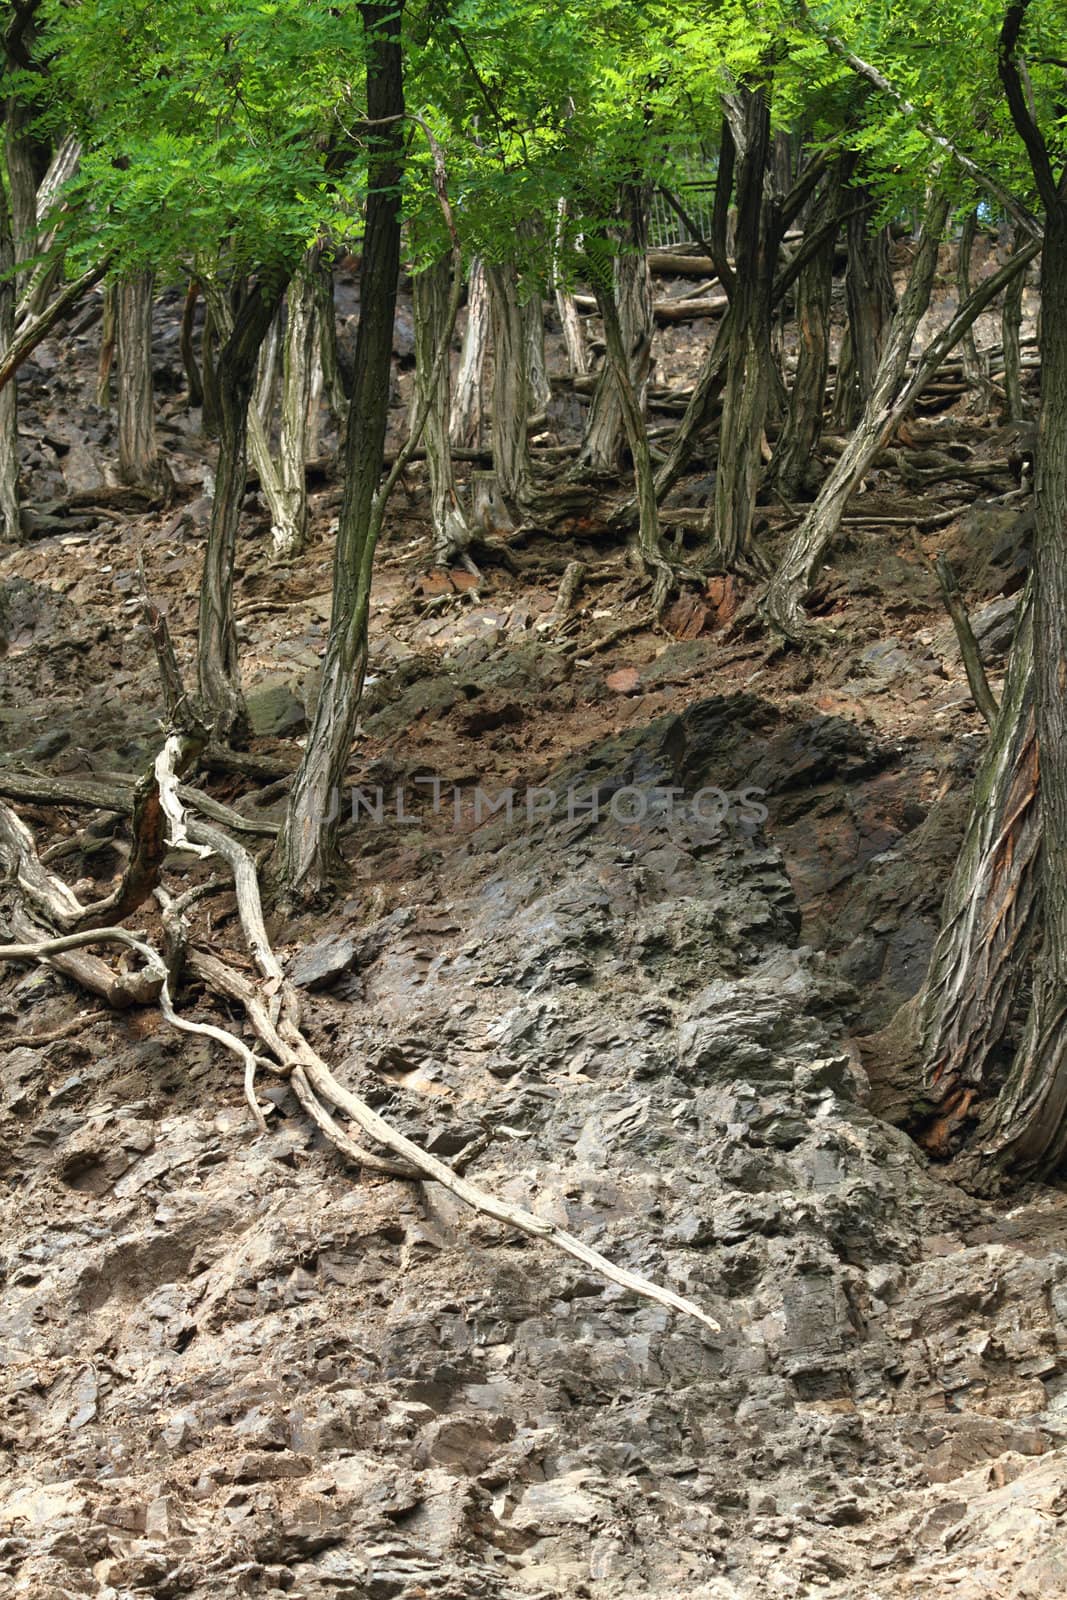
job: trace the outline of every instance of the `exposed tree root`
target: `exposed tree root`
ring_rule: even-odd
[[[304,1110],[345,1158],[373,1171],[436,1181],[477,1213],[556,1247],[611,1282],[717,1330],[719,1325],[694,1302],[612,1262],[570,1233],[520,1207],[497,1199],[391,1126],[368,1103],[343,1085],[301,1031],[299,996],[273,950],[266,932],[255,864],[242,846],[214,827],[187,814],[169,823],[182,826],[189,840],[224,859],[233,875],[242,930],[261,980],[258,985],[208,953],[186,946],[186,934],[176,924],[197,890],[172,902],[163,894],[164,926],[173,947],[169,964],[145,939],[119,926],[84,928],[58,935],[35,928],[17,907],[11,921],[23,934],[19,942],[0,946],[0,960],[68,962],[75,956],[96,961],[112,978],[106,963],[83,955],[88,944],[117,943],[140,957],[143,998],[157,999],[166,1020],[179,1030],[212,1038],[243,1061],[245,1095],[258,1128],[265,1129],[265,1119],[254,1092],[256,1069],[269,1070],[288,1078]],[[28,830],[8,807],[0,807],[0,859],[10,866],[19,900],[29,900],[38,915],[59,917],[67,927],[82,923],[93,908],[82,907],[73,892],[41,865]],[[242,1005],[262,1051],[257,1052],[226,1029],[180,1017],[172,1005],[170,969],[184,956],[190,971],[211,990]],[[336,1111],[389,1154],[383,1157],[366,1148],[336,1119]],[[94,990],[103,992],[98,974]],[[160,761],[173,747],[169,740]]]

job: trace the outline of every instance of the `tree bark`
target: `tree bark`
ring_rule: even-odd
[[[620,188],[617,206],[619,250],[615,253],[613,294],[624,349],[627,353],[629,376],[642,418],[645,414],[654,325],[651,282],[647,260],[649,191],[644,185],[624,184]],[[627,438],[621,390],[607,362],[593,395],[581,448],[574,467],[575,474],[615,475],[622,469],[622,450]]]
[[[982,403],[989,404],[992,397],[988,360],[978,351],[973,326],[963,334],[960,346],[964,380],[974,388]],[[971,266],[974,243],[978,228],[978,210],[969,211],[963,223],[958,247],[956,280],[958,304],[964,304],[971,291]]]
[[[1043,935],[1026,1029],[1010,1073],[982,1134],[996,1169],[1026,1175],[1042,1175],[1055,1169],[1067,1154],[1067,633],[1063,622],[1067,614],[1067,200],[1047,208],[1042,263],[1042,369],[1034,500],[1036,521],[1033,563],[1035,590],[1034,654],[1035,708],[1040,770]]]
[[[484,263],[476,258],[471,264],[468,280],[467,321],[453,399],[450,423],[450,443],[457,448],[479,449],[482,439],[482,379],[490,328],[489,293]]]
[[[1019,274],[1005,290],[1002,308],[1001,325],[1004,365],[1007,422],[1021,422],[1027,417],[1022,388],[1021,331],[1025,274]],[[1017,251],[1023,242],[1022,230],[1017,227],[1014,232],[1014,246]]]
[[[194,349],[194,324],[196,307],[201,293],[199,282],[194,278],[189,283],[184,304],[179,337],[179,347],[187,383],[187,405],[193,409],[203,407],[203,384]]]
[[[936,1156],[953,1154],[969,1124],[977,1120],[972,1106],[988,1075],[991,1061],[1000,1046],[1027,969],[1040,893],[1038,862],[1041,834],[1034,707],[1034,640],[1032,583],[1024,596],[1000,712],[975,783],[965,835],[946,894],[939,933],[916,1009],[925,1080],[919,1139]]]
[[[361,275],[360,316],[354,361],[353,410],[347,438],[345,487],[336,543],[330,628],[316,713],[291,793],[271,866],[284,897],[305,899],[323,892],[334,865],[340,810],[340,792],[366,667],[367,632],[373,561],[382,515],[379,493],[388,418],[394,317],[400,260],[401,226],[398,192],[403,178],[404,132],[403,56],[401,42],[402,0],[381,4],[363,0],[360,10],[367,46],[367,120],[381,129],[371,147]]]
[[[17,387],[14,381],[0,389],[0,543],[13,543],[21,540],[21,527],[19,513],[19,471]],[[3,185],[0,181],[0,349],[9,349],[14,339],[16,287],[14,276],[15,252],[11,217]]]
[[[839,163],[828,178],[819,203],[812,207],[809,229],[825,234],[798,277],[796,294],[797,364],[786,417],[770,468],[781,494],[791,500],[808,489],[812,456],[822,431],[829,360],[829,341],[834,264],[837,236],[836,220],[841,209],[850,159]]]
[[[646,427],[638,391],[633,381],[632,352],[626,345],[620,310],[614,299],[616,279],[606,255],[594,255],[591,248],[592,273],[604,328],[607,351],[607,368],[617,388],[619,406],[633,463],[636,502],[639,514],[636,553],[642,566],[653,578],[652,610],[658,615],[667,596],[671,579],[671,570],[660,548],[659,517],[654,474]]]
[[[846,297],[848,312],[847,360],[839,364],[838,390],[835,395],[834,420],[840,427],[853,427],[875,391],[882,353],[896,309],[896,297],[889,260],[889,228],[870,228],[877,202],[870,198],[868,204],[852,213],[847,222],[848,262],[846,273]],[[860,195],[869,198],[867,190],[860,188]]]
[[[157,442],[152,364],[152,324],[154,280],[152,272],[142,272],[119,279],[116,290],[117,406],[120,474],[124,482],[154,490],[161,486],[162,465]]]
[[[237,642],[232,603],[233,571],[240,514],[247,481],[247,444],[249,413],[260,350],[277,311],[286,284],[281,274],[266,274],[246,291],[233,319],[232,327],[219,352],[217,372],[219,446],[215,491],[201,586],[198,631],[198,680],[203,712],[214,723],[217,736],[227,740],[243,736],[248,723],[240,683]]]
[[[731,131],[737,154],[736,180],[737,214],[734,284],[730,300],[730,331],[713,505],[704,521],[704,533],[711,544],[715,563],[729,571],[748,553],[752,518],[762,471],[761,449],[771,391],[773,282],[780,232],[780,205],[766,182],[770,143],[770,105],[764,88],[742,88],[731,100]]]
[[[565,280],[561,277],[559,264],[566,230],[567,202],[562,197],[558,203],[553,264],[553,289],[568,361],[568,370],[572,378],[587,375],[590,369],[589,352],[584,328],[572,293],[565,285]]]
[[[763,614],[787,635],[798,632],[802,625],[802,603],[830,541],[836,536],[848,500],[878,451],[883,448],[913,397],[913,386],[904,382],[915,331],[929,303],[940,240],[948,210],[948,200],[940,191],[929,200],[907,288],[885,343],[877,380],[859,423],[799,529],[795,533],[763,599]]]
[[[413,284],[415,355],[415,385],[412,409],[413,420],[420,408],[427,409],[423,440],[430,484],[433,560],[440,565],[450,565],[466,556],[471,540],[471,528],[455,481],[449,435],[450,391],[450,362],[437,359],[446,332],[452,273],[452,259],[446,255],[415,277]]]
[[[334,272],[332,252],[324,250],[318,253],[318,259],[312,277],[316,300],[316,325],[319,360],[325,397],[342,441],[347,422],[349,398],[345,391],[338,357],[337,320],[334,293]]]
[[[531,471],[528,442],[529,394],[525,321],[520,303],[516,270],[511,263],[499,265],[487,263],[485,268],[488,285],[493,348],[493,370],[491,428],[491,441],[495,471],[500,489],[513,516],[522,521],[522,508],[529,498]]]

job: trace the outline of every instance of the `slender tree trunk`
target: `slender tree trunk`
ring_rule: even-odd
[[[449,432],[450,393],[450,362],[436,360],[447,324],[452,272],[451,258],[446,255],[414,278],[413,289],[415,340],[415,384],[412,412],[428,406],[423,438],[429,475],[434,562],[447,566],[465,558],[471,541],[471,529],[454,477]]]
[[[21,295],[28,284],[30,275],[24,265],[37,254],[38,215],[37,210],[37,193],[39,178],[31,129],[34,118],[34,107],[12,98],[7,102],[5,120],[5,152],[10,194],[10,220],[13,236],[15,262],[19,269],[17,277],[17,295]]]
[[[104,286],[95,396],[96,405],[103,410],[109,408],[111,403],[111,381],[115,355],[116,335],[116,294],[114,282],[109,281]]]
[[[772,463],[772,472],[782,495],[791,500],[809,487],[810,462],[822,431],[829,360],[829,341],[834,263],[837,235],[836,228],[828,230],[818,248],[798,277],[796,294],[797,364],[786,417]],[[828,179],[819,203],[813,206],[809,226],[817,231],[839,214],[847,163],[839,163]]]
[[[884,346],[877,380],[859,423],[799,529],[795,533],[763,599],[764,616],[786,633],[796,633],[802,625],[802,604],[827,547],[837,533],[846,506],[861,477],[898,424],[911,397],[911,386],[904,383],[913,340],[919,323],[929,303],[937,261],[938,248],[948,209],[947,198],[939,191],[929,201],[907,287]]]
[[[988,360],[978,351],[973,325],[963,336],[960,347],[964,377],[978,395],[981,402],[988,405],[992,398]],[[973,209],[964,220],[958,247],[956,280],[958,303],[963,305],[971,291],[971,267],[974,243],[978,227],[978,211]]]
[[[187,405],[191,408],[200,408],[203,404],[203,385],[200,371],[196,358],[194,344],[194,325],[196,308],[201,294],[199,282],[194,278],[189,283],[184,304],[179,337],[180,352],[187,383]]]
[[[68,134],[60,143],[36,192],[32,236],[34,254],[42,254],[48,251],[55,237],[55,229],[46,232],[42,226],[63,187],[76,172],[80,161],[81,145],[76,135]],[[29,271],[25,286],[20,292],[17,314],[18,321],[40,315],[48,305],[53,289],[61,279],[63,267],[62,258],[51,255]]]
[[[625,184],[620,187],[618,207],[620,247],[614,259],[614,302],[617,307],[620,331],[629,366],[629,376],[642,416],[645,414],[654,327],[651,284],[647,259],[649,191],[644,185]],[[621,390],[607,362],[591,401],[582,444],[574,469],[577,474],[616,475],[622,467],[622,448],[627,439]]]
[[[1019,422],[1025,420],[1026,414],[1022,386],[1021,331],[1025,274],[1019,274],[1005,291],[1002,308],[1001,325],[1004,362],[1007,422]],[[1015,228],[1014,245],[1017,251],[1025,240],[1021,228]]]
[[[217,375],[219,448],[215,491],[200,594],[198,641],[198,675],[201,701],[219,736],[228,739],[243,736],[247,723],[239,673],[238,650],[232,603],[233,572],[240,515],[247,482],[247,444],[249,413],[260,350],[276,314],[285,286],[283,277],[261,280],[248,289],[232,321],[232,327],[219,352]]]
[[[156,490],[162,486],[165,476],[156,438],[152,356],[152,325],[154,280],[151,272],[142,272],[119,279],[116,288],[117,405],[120,473],[125,482]]]
[[[1041,835],[1034,700],[1033,583],[1024,596],[1001,708],[974,788],[965,835],[946,894],[940,928],[917,1009],[925,1082],[921,1142],[937,1156],[952,1155],[969,1123],[977,1120],[972,1105],[987,1078],[991,1060],[1001,1043],[1026,972],[1034,935],[1040,887],[1038,864]]]
[[[645,421],[632,373],[631,352],[626,346],[620,312],[614,298],[614,278],[609,260],[593,258],[594,285],[605,333],[608,369],[617,388],[623,423],[633,463],[635,494],[639,517],[636,554],[642,566],[654,579],[652,606],[656,615],[661,610],[668,593],[672,575],[661,549],[655,480]]]
[[[739,91],[732,132],[737,154],[736,188],[737,214],[735,283],[730,302],[731,325],[713,505],[703,527],[711,543],[716,563],[728,571],[748,554],[752,518],[762,472],[761,450],[771,392],[773,283],[780,232],[778,203],[767,192],[766,176],[770,143],[770,107],[763,87]]]
[[[19,464],[17,410],[17,384],[12,380],[0,390],[0,544],[17,542],[22,538],[19,514]],[[14,339],[16,287],[14,276],[15,254],[11,220],[4,185],[0,181],[0,349],[9,349]]]
[[[450,418],[450,443],[457,448],[478,449],[482,443],[482,380],[490,329],[489,291],[484,263],[476,258],[471,265],[468,280],[467,319]]]
[[[493,369],[491,434],[494,468],[499,488],[512,513],[522,517],[522,508],[529,497],[531,474],[528,440],[529,393],[525,320],[519,300],[517,276],[513,264],[494,265],[486,263],[493,346]]]
[[[206,297],[206,308],[201,340],[201,355],[203,398],[201,417],[201,432],[207,438],[217,438],[219,431],[220,403],[218,385],[217,367],[219,348],[219,332],[213,311],[210,297]]]
[[[318,337],[318,350],[323,390],[340,437],[343,438],[348,416],[349,400],[344,388],[338,356],[336,309],[334,295],[334,272],[332,254],[322,251],[312,277],[316,300],[316,329]]]
[[[256,413],[268,440],[271,434],[279,387],[282,349],[282,312],[280,307],[261,348],[258,363],[253,398]]]
[[[364,4],[359,5],[367,43],[367,120],[381,129],[371,150],[361,281],[360,316],[354,361],[353,412],[347,438],[345,487],[335,551],[333,601],[328,641],[315,717],[294,783],[273,859],[273,869],[283,895],[306,898],[324,890],[334,864],[342,787],[366,665],[368,620],[374,552],[382,518],[378,497],[388,419],[394,317],[400,260],[401,228],[398,193],[403,177],[404,130],[403,59],[401,41],[402,0]]]
[[[308,519],[306,481],[308,421],[315,353],[316,296],[313,279],[314,264],[307,259],[289,282],[284,332],[279,311],[260,351],[255,392],[248,416],[248,451],[272,518],[271,534],[274,557],[287,561],[302,553],[307,543]],[[277,458],[272,449],[273,397],[279,358],[281,363],[279,439]],[[215,320],[228,330],[229,321],[224,303],[215,301]]]
[[[835,397],[834,420],[840,426],[852,428],[873,394],[878,375],[882,353],[896,309],[896,298],[889,258],[890,235],[887,227],[872,229],[870,222],[877,203],[872,199],[867,207],[853,212],[847,220],[848,262],[846,277],[846,295],[848,311],[848,364],[839,364],[838,393]]]
[[[583,324],[577,308],[574,296],[564,285],[560,272],[560,262],[566,230],[567,202],[562,197],[558,203],[552,275],[555,300],[568,360],[568,369],[572,378],[586,375],[590,369],[589,352]]]

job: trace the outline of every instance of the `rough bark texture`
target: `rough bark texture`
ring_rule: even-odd
[[[778,205],[766,192],[765,180],[770,140],[770,106],[764,89],[742,89],[735,98],[730,125],[737,154],[736,188],[737,212],[735,281],[730,303],[731,325],[713,507],[704,525],[717,564],[730,570],[748,550],[753,510],[762,470],[761,447],[771,389],[771,327],[773,282],[779,234]]]
[[[904,382],[914,334],[929,302],[937,260],[938,248],[949,205],[943,194],[935,194],[929,202],[908,283],[885,344],[877,381],[860,421],[799,529],[794,535],[768,589],[763,605],[766,617],[789,634],[800,628],[803,598],[812,583],[826,547],[838,531],[847,502],[873,458],[885,444],[911,400],[911,387]]]
[[[1038,855],[1041,835],[1034,708],[1034,639],[1032,589],[1028,589],[1023,605],[1001,708],[975,787],[965,835],[946,894],[941,925],[917,1008],[926,1104],[922,1109],[922,1143],[938,1156],[951,1154],[973,1113],[971,1107],[988,1074],[991,1059],[1001,1042],[1027,968],[1039,891]]]
[[[198,680],[202,705],[223,739],[241,735],[247,723],[240,683],[237,642],[232,605],[232,582],[237,533],[247,477],[247,442],[249,410],[260,349],[270,327],[285,286],[282,277],[256,283],[246,292],[233,320],[232,330],[219,351],[217,374],[219,447],[214,498],[200,594],[198,641]]]
[[[476,258],[470,266],[467,290],[467,321],[453,399],[450,423],[450,443],[459,448],[475,449],[480,448],[482,436],[482,378],[490,329],[489,293],[484,263]]]
[[[644,569],[654,577],[653,610],[658,613],[667,596],[672,573],[660,550],[659,518],[654,475],[647,432],[637,389],[633,382],[630,353],[625,344],[620,311],[613,297],[613,282],[610,264],[605,259],[597,276],[596,293],[604,328],[607,351],[607,368],[617,388],[619,406],[633,463],[635,495],[639,515],[636,552]]]
[[[486,270],[489,293],[493,348],[493,369],[491,435],[494,466],[500,489],[513,511],[521,517],[521,508],[528,497],[531,471],[528,444],[528,393],[526,333],[515,268],[511,265],[487,265]]]
[[[338,355],[336,311],[334,297],[333,261],[331,252],[321,251],[311,276],[316,298],[316,328],[318,343],[319,365],[322,376],[323,391],[339,432],[342,436],[347,422],[349,400],[344,387]]]
[[[965,380],[975,389],[983,402],[988,403],[991,398],[988,359],[978,351],[973,326],[963,334],[960,344],[960,352]],[[963,304],[970,293],[971,264],[974,244],[978,227],[978,211],[973,209],[964,220],[958,247],[956,280],[958,304]]]
[[[572,378],[586,375],[590,369],[590,359],[584,327],[575,302],[574,296],[560,276],[559,265],[566,229],[567,203],[563,198],[558,202],[553,267],[553,290],[568,361],[568,369]]]
[[[0,542],[17,542],[21,537],[18,490],[19,468],[16,383],[10,382],[0,389]],[[15,255],[10,212],[2,183],[0,183],[0,349],[8,349],[14,340],[16,287],[12,273],[15,263]]]
[[[620,188],[618,207],[620,248],[614,263],[614,294],[623,346],[627,354],[630,381],[643,417],[651,362],[653,319],[651,283],[647,260],[648,234],[648,189],[628,183]],[[620,471],[622,447],[628,441],[620,390],[608,363],[606,363],[591,404],[576,470],[610,474]]]
[[[400,35],[402,6],[366,3],[359,8],[367,41],[367,119],[383,125],[372,149],[363,246],[359,324],[354,361],[353,408],[346,449],[346,476],[336,544],[330,629],[317,709],[274,854],[274,867],[283,895],[305,898],[324,889],[333,863],[340,809],[339,798],[366,666],[367,626],[374,552],[381,519],[377,493],[383,465],[391,378],[391,358],[401,239],[398,191],[402,178],[404,93]]]
[[[179,346],[187,382],[187,403],[192,408],[200,408],[203,403],[203,384],[194,346],[194,323],[196,307],[200,298],[200,283],[194,279],[188,285],[180,329]]]
[[[1005,291],[1002,308],[1001,324],[1006,402],[1006,421],[1017,422],[1024,420],[1026,415],[1022,389],[1021,328],[1025,275],[1019,274]],[[1014,246],[1017,251],[1026,238],[1017,227],[1014,234]]]
[[[154,278],[150,271],[122,277],[116,287],[117,402],[120,474],[125,482],[152,489],[160,485],[161,465],[156,433],[152,362],[152,321]]]
[[[462,557],[469,547],[472,531],[455,481],[449,435],[450,391],[450,362],[436,360],[442,340],[446,335],[452,268],[450,256],[445,256],[414,278],[413,291],[415,342],[415,388],[412,409],[427,407],[423,437],[430,488],[434,561],[445,566]]]
[[[842,204],[842,173],[839,167],[827,182],[819,202],[812,209],[809,226],[814,231],[825,230],[824,237],[798,276],[796,294],[797,362],[788,409],[772,465],[777,486],[786,497],[792,499],[807,486],[811,458],[822,429],[829,358],[829,336],[837,228],[833,226]]]
[[[847,350],[843,347],[834,406],[834,421],[845,428],[854,425],[873,394],[882,354],[896,308],[896,299],[889,259],[890,231],[886,228],[871,229],[871,219],[876,205],[872,199],[870,205],[854,212],[847,222],[848,262],[846,277],[846,295],[848,311]]]
[[[1063,619],[1067,616],[1067,198],[1048,208],[1042,260],[1042,377],[1035,484],[1035,623],[1034,632],[1035,698],[1041,789],[1043,938],[1025,1034],[1008,1079],[998,1099],[987,1132],[996,1167],[1029,1174],[1053,1171],[1067,1153],[1067,633]]]

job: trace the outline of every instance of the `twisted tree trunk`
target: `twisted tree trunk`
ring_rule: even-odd
[[[468,279],[467,322],[453,398],[449,432],[451,444],[459,448],[478,449],[482,443],[482,378],[490,330],[489,291],[484,263],[476,258],[471,264]]]
[[[848,262],[846,274],[846,295],[849,325],[839,361],[833,412],[835,425],[847,428],[854,426],[875,392],[882,354],[897,306],[889,257],[889,228],[870,228],[877,203],[862,186],[859,192],[869,202],[852,213],[847,222]]]
[[[374,555],[384,507],[379,497],[389,407],[393,331],[400,259],[401,223],[398,195],[403,175],[404,131],[403,55],[401,41],[402,0],[374,4],[366,0],[360,7],[367,50],[367,119],[380,128],[371,149],[361,277],[360,314],[355,353],[352,410],[346,446],[345,485],[335,551],[331,621],[316,712],[272,860],[272,870],[283,896],[306,899],[324,891],[334,865],[342,783],[366,667],[368,618]]]
[[[413,420],[420,408],[426,409],[426,419],[423,437],[429,478],[434,562],[446,566],[466,556],[471,540],[471,529],[455,480],[449,436],[450,391],[450,361],[438,359],[442,341],[448,337],[447,328],[452,269],[451,259],[446,255],[416,276],[413,282],[415,345],[415,386],[412,409]]]
[[[522,507],[529,499],[531,472],[528,442],[529,393],[525,320],[520,302],[516,271],[512,264],[487,264],[485,269],[488,284],[493,347],[493,369],[491,435],[494,469],[498,485],[512,513],[522,520]]]
[[[654,325],[651,284],[647,260],[649,191],[644,185],[624,184],[620,189],[617,206],[619,250],[615,253],[613,299],[617,309],[620,335],[627,358],[629,378],[642,418],[645,414]],[[622,468],[622,447],[628,440],[621,391],[610,363],[606,363],[593,395],[581,448],[575,466],[575,472],[614,475]]]
[[[246,290],[218,356],[217,381],[219,447],[215,491],[201,586],[198,633],[198,680],[202,707],[223,740],[241,736],[246,730],[247,720],[240,683],[237,640],[232,607],[233,570],[241,507],[247,483],[247,444],[249,413],[260,349],[274,319],[285,287],[284,276],[266,274]]]
[[[17,403],[17,386],[12,380],[0,389],[0,542],[18,542],[21,538],[18,485],[19,467]],[[15,255],[10,213],[3,185],[0,181],[0,349],[9,349],[14,339],[16,286],[14,277]]]
[[[1025,274],[1019,274],[1005,290],[1002,308],[1001,325],[1004,365],[1007,422],[1019,422],[1025,420],[1026,415],[1022,387],[1021,330]],[[1017,227],[1014,232],[1014,247],[1017,252],[1025,241],[1022,230]]]

